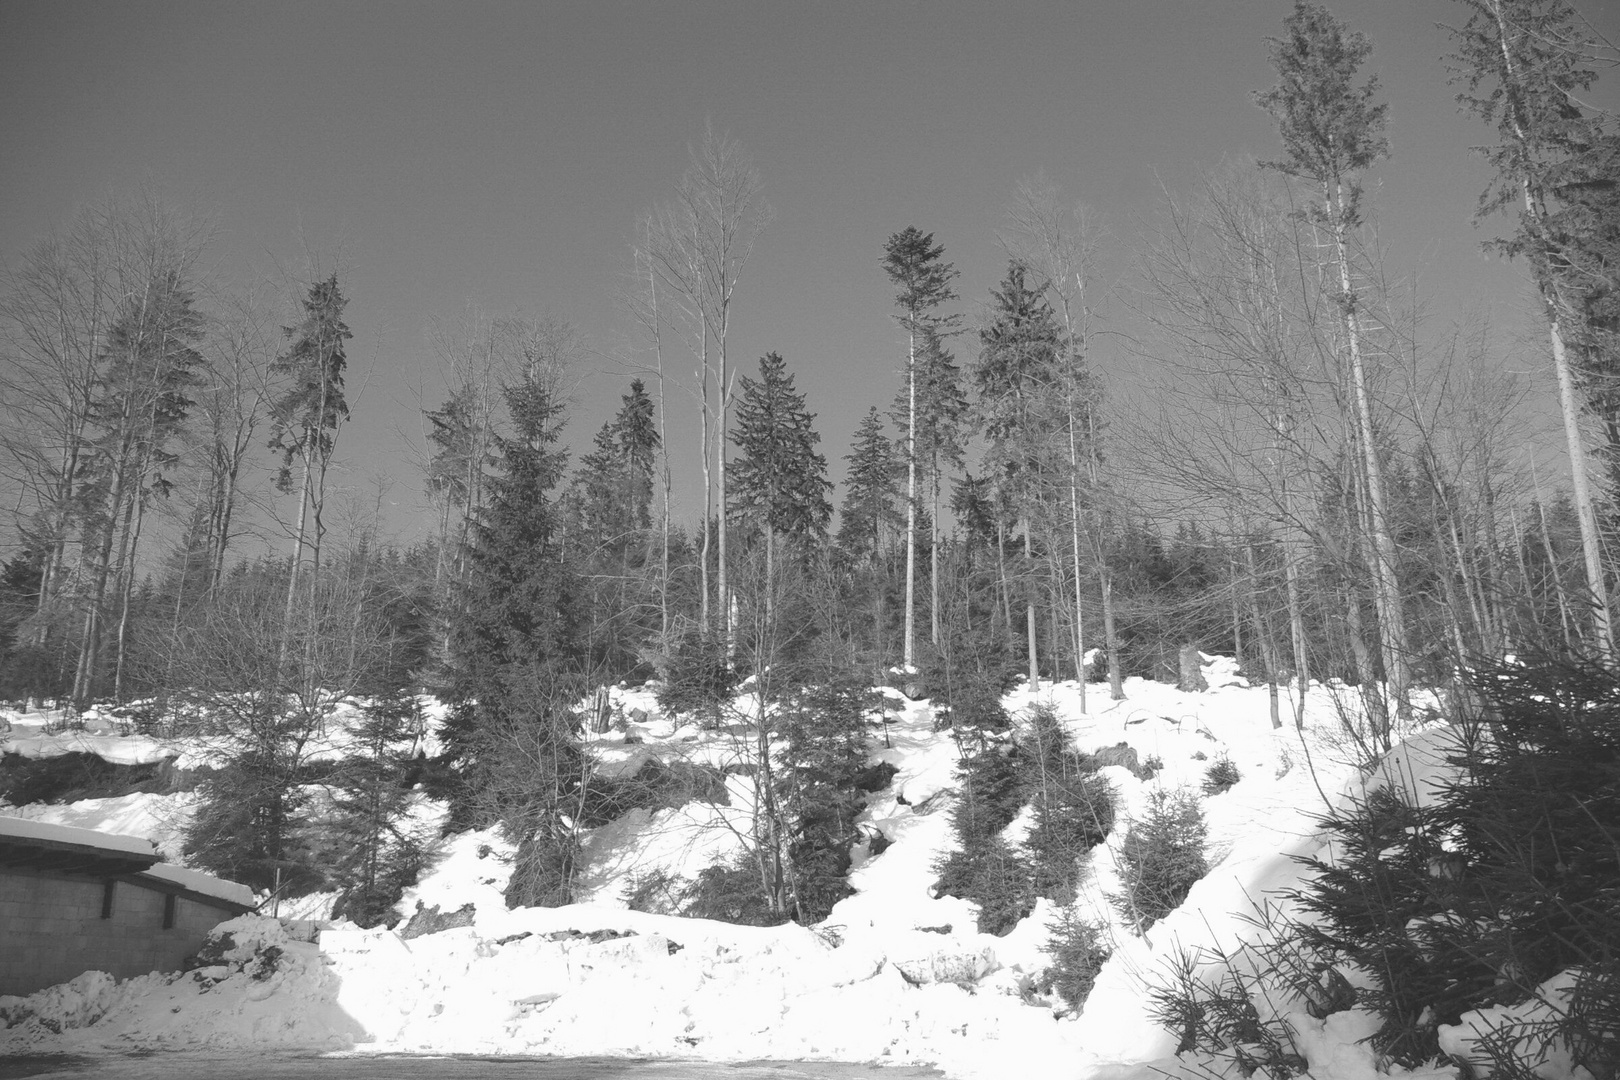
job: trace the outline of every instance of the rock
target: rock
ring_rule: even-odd
[[[1179,676],[1177,686],[1182,692],[1203,692],[1208,690],[1208,684],[1203,674],[1201,656],[1195,644],[1187,643],[1182,646],[1179,653]]]
[[[1144,778],[1137,749],[1122,741],[1112,746],[1099,748],[1090,755],[1090,765],[1097,769],[1112,766],[1119,766],[1125,768],[1140,778]]]
[[[409,939],[454,928],[473,926],[475,919],[475,905],[469,902],[453,912],[441,913],[437,904],[427,908],[418,900],[416,912],[399,932],[400,939]]]
[[[866,767],[856,774],[855,786],[858,791],[874,793],[889,787],[898,771],[898,767],[887,761],[880,761]]]
[[[965,987],[975,984],[998,966],[993,950],[986,948],[975,950],[963,948],[937,948],[919,955],[898,959],[891,955],[890,964],[912,985],[926,985],[932,983],[950,983]]]

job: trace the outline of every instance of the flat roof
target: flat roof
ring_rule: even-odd
[[[253,910],[253,892],[246,886],[197,871],[161,862],[155,843],[147,838],[117,834],[0,815],[0,868],[9,867],[85,875],[103,878],[115,877],[240,912]]]

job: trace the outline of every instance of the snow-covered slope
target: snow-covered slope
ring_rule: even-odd
[[[565,908],[507,911],[502,900],[510,849],[493,833],[449,837],[434,868],[401,902],[401,912],[470,910],[461,927],[406,940],[388,931],[328,930],[314,946],[283,949],[291,959],[267,977],[246,969],[213,971],[210,976],[54,989],[50,1010],[98,1020],[54,1033],[36,1016],[0,1033],[0,1050],[145,1045],[356,1047],[360,1050],[665,1055],[714,1059],[815,1057],[940,1065],[951,1077],[1146,1076],[1171,1067],[1175,1041],[1147,1017],[1146,988],[1179,951],[1234,946],[1262,931],[1249,917],[1271,892],[1298,883],[1296,856],[1324,853],[1312,819],[1339,799],[1364,790],[1337,738],[1342,706],[1331,688],[1312,688],[1304,732],[1271,728],[1266,690],[1245,685],[1228,661],[1209,657],[1206,694],[1131,679],[1120,703],[1093,683],[1082,713],[1077,684],[1063,683],[1009,694],[1009,711],[1049,701],[1082,751],[1124,743],[1164,766],[1150,782],[1116,766],[1105,771],[1121,795],[1122,821],[1143,807],[1153,787],[1197,786],[1212,761],[1227,756],[1243,776],[1230,791],[1205,799],[1213,868],[1180,909],[1139,938],[1114,928],[1114,951],[1081,1015],[1071,1016],[1034,990],[1053,909],[1046,903],[1004,938],[976,933],[974,904],[930,895],[936,861],[950,849],[957,749],[947,733],[935,732],[929,703],[898,701],[874,755],[898,768],[892,784],[869,800],[861,825],[891,841],[879,855],[857,847],[847,897],[819,927],[751,928],[630,911],[625,890],[654,870],[690,878],[734,850],[753,795],[744,774],[727,776],[731,804],[636,812],[589,835],[581,886],[587,902]],[[726,765],[726,738],[660,715],[649,692],[622,689],[614,705],[633,720],[595,738],[605,765],[627,770],[647,755]],[[1365,1017],[1352,1010],[1321,1022],[1299,1013],[1302,1046],[1317,1078],[1372,1076],[1375,1063],[1356,1040],[1367,1034]],[[1119,828],[1092,861],[1078,905],[1083,916],[1112,925]],[[1437,766],[1441,733],[1416,731],[1390,764],[1388,777],[1417,788]],[[158,830],[182,814],[145,803],[103,799],[108,822],[127,832],[137,805]],[[99,808],[82,803],[34,812],[39,819],[92,825]],[[268,942],[278,931],[241,929]],[[0,1017],[23,1008],[0,1000]],[[172,851],[173,831],[154,838]]]

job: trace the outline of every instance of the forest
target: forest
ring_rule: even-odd
[[[483,318],[436,339],[444,396],[424,407],[423,485],[437,516],[406,542],[387,541],[366,500],[332,494],[349,414],[347,278],[316,273],[287,299],[208,278],[206,234],[186,212],[138,195],[95,204],[7,263],[0,289],[4,350],[0,429],[8,519],[0,587],[0,698],[99,710],[138,731],[221,737],[232,763],[207,777],[188,856],[223,875],[290,894],[340,884],[357,922],[386,910],[422,856],[392,824],[415,783],[449,799],[456,829],[501,822],[520,849],[510,903],[567,903],[580,831],[704,782],[693,775],[597,779],[579,738],[609,686],[659,680],[661,701],[719,726],[739,690],[761,703],[753,764],[767,803],[749,867],[715,872],[714,908],[810,922],[835,899],[862,784],[873,685],[943,702],[967,760],[1007,732],[999,697],[1015,683],[1080,678],[1120,698],[1125,678],[1197,679],[1197,651],[1234,656],[1249,679],[1270,686],[1272,726],[1294,725],[1310,682],[1338,682],[1362,703],[1346,734],[1370,762],[1421,712],[1471,700],[1470,669],[1517,654],[1614,664],[1615,505],[1620,486],[1620,127],[1586,98],[1613,54],[1568,4],[1546,0],[1466,0],[1447,63],[1493,176],[1477,212],[1537,300],[1536,362],[1553,370],[1571,471],[1525,476],[1510,419],[1537,390],[1486,362],[1502,329],[1471,325],[1437,339],[1376,244],[1377,192],[1362,181],[1387,153],[1387,106],[1364,67],[1374,43],[1304,0],[1264,45],[1277,82],[1254,99],[1276,124],[1275,159],[1219,165],[1171,199],[1141,239],[1129,291],[1135,354],[1165,376],[1148,413],[1123,418],[1087,357],[1108,326],[1097,314],[1096,229],[1085,208],[1040,178],[1021,184],[1007,210],[1005,271],[974,312],[939,231],[905,223],[874,248],[905,343],[892,398],[871,403],[849,447],[826,447],[788,359],[727,351],[748,259],[770,220],[761,177],[738,141],[709,127],[676,187],[639,218],[624,309],[641,336],[641,369],[583,453],[568,452],[571,380],[591,350],[563,316]],[[367,701],[369,759],[345,764],[338,812],[309,827],[307,748],[336,700]],[[422,721],[421,694],[449,703],[445,754],[430,760],[399,751]],[[701,486],[703,513],[678,520],[670,495],[679,475]],[[701,429],[696,455],[669,445],[674,413]],[[842,449],[846,480],[835,490],[827,458]]]

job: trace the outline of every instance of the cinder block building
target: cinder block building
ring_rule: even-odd
[[[68,980],[88,970],[101,970],[120,978],[181,969],[185,958],[197,951],[214,925],[253,909],[252,891],[242,885],[161,863],[154,844],[146,839],[0,816],[0,995],[25,995]]]

